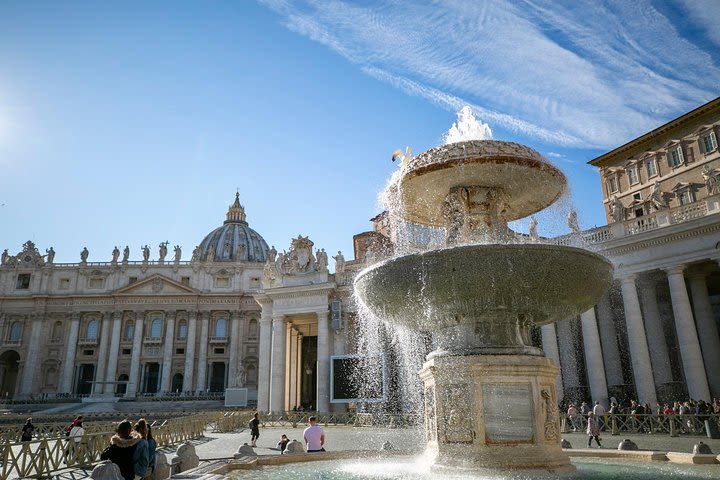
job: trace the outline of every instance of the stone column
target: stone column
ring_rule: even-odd
[[[285,320],[283,315],[273,315],[272,322],[272,349],[271,366],[270,410],[274,412],[281,412],[285,410],[284,407],[285,365],[285,341],[286,335]]]
[[[288,403],[290,408],[297,406],[297,393],[298,383],[297,381],[298,377],[297,372],[300,367],[298,360],[298,345],[297,343],[298,331],[291,327],[290,332],[289,346],[288,350],[290,367],[288,376],[289,384],[288,395],[289,399]]]
[[[135,312],[135,322],[133,336],[133,342],[128,386],[126,390],[126,398],[134,398],[139,389],[140,373],[140,359],[143,340],[143,327],[145,312]]]
[[[185,363],[183,381],[183,392],[193,391],[193,378],[195,354],[197,315],[197,311],[190,311],[188,314],[188,330],[185,355]]]
[[[176,311],[167,311],[165,315],[166,319],[166,324],[163,357],[162,374],[161,378],[160,391],[164,393],[169,392],[171,388],[172,364],[174,344]]]
[[[30,317],[31,324],[30,341],[27,351],[27,357],[24,363],[24,367],[20,387],[20,395],[25,397],[33,393],[33,383],[35,371],[39,354],[40,342],[42,331],[42,324],[44,315],[40,313],[33,313]]]
[[[652,407],[657,404],[657,399],[646,335],[635,282],[636,275],[626,275],[621,280],[622,291],[629,346],[633,369],[634,380],[639,403],[649,403]]]
[[[294,400],[295,405],[299,407],[301,406],[302,390],[303,367],[302,362],[302,343],[303,335],[300,333],[298,333],[297,338],[297,345],[296,360],[297,368],[295,373],[296,375],[296,383],[297,385],[295,401]]]
[[[625,383],[623,375],[620,353],[614,319],[609,295],[607,292],[600,300],[597,305],[597,317],[602,348],[604,365],[607,382],[608,386],[619,386]]]
[[[559,364],[561,369],[563,385],[566,393],[570,393],[572,390],[582,386],[584,382],[581,379],[581,371],[582,369],[578,360],[577,350],[580,346],[575,344],[575,335],[573,335],[573,327],[572,322],[579,322],[578,317],[567,319],[555,323],[557,334],[560,360]],[[576,332],[579,336],[579,327]]]
[[[317,333],[317,405],[316,410],[319,412],[330,412],[330,358],[328,310],[322,310],[317,313],[318,328]]]
[[[210,312],[201,312],[201,329],[197,371],[197,378],[196,391],[205,391],[207,388],[206,376],[207,378],[207,354],[208,340],[209,320]]]
[[[263,303],[262,308],[259,333],[258,364],[258,411],[262,412],[266,412],[270,411],[269,395],[270,387],[270,374],[272,343],[272,303]]]
[[[112,316],[113,318],[112,330],[108,360],[105,377],[105,382],[112,382],[116,381],[117,369],[117,364],[119,352],[120,340],[122,324],[122,312],[115,311]],[[116,385],[115,384],[105,383],[103,390],[105,394],[110,394],[114,393]]]
[[[557,339],[555,324],[551,323],[552,324],[541,325],[541,330],[542,344],[545,356],[553,360],[559,368],[560,364],[560,357]],[[563,400],[564,396],[563,383],[561,374],[558,374],[556,381],[557,399],[559,404]]]
[[[79,331],[80,315],[76,313],[71,314],[70,326],[68,336],[66,343],[65,357],[63,367],[63,373],[60,385],[60,393],[71,393],[74,371],[76,351]]]
[[[602,351],[594,306],[581,314],[581,321],[585,358],[588,381],[593,402],[598,400],[605,408],[609,408],[608,393],[604,367]]]
[[[643,316],[653,370],[653,375],[656,385],[662,385],[672,382],[672,373],[670,365],[667,343],[665,337],[662,321],[658,307],[656,279],[652,275],[640,280],[639,296],[641,301]]]
[[[230,313],[230,338],[228,376],[228,387],[238,387],[239,385],[237,374],[239,344],[241,340],[240,333],[240,324],[241,320],[239,311],[234,311]]]
[[[698,274],[689,277],[691,291],[697,329],[703,356],[706,374],[709,384],[710,391],[713,398],[720,397],[720,339],[714,318],[708,293],[705,274]]]
[[[98,358],[97,369],[95,373],[95,379],[98,381],[104,381],[106,374],[106,366],[108,362],[108,352],[110,340],[110,335],[112,312],[104,312],[103,314],[102,325],[100,335],[100,343],[98,353]],[[104,390],[104,384],[96,384],[93,384],[92,393],[102,393]]]
[[[678,343],[680,350],[689,396],[694,399],[712,400],[705,372],[704,365],[696,328],[688,296],[683,272],[685,267],[681,265],[666,270],[670,291]]]

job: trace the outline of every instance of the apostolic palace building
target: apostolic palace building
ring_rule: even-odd
[[[237,194],[222,225],[205,236],[186,261],[179,246],[168,252],[168,244],[142,248],[142,260],[131,260],[128,247],[117,246],[105,262],[90,262],[88,249],[82,249],[79,263],[54,263],[54,249],[32,244],[5,246],[0,267],[0,396],[12,398],[72,396],[95,397],[182,396],[194,398],[240,389],[260,411],[280,411],[302,406],[322,411],[344,411],[349,403],[336,395],[331,379],[332,361],[357,352],[352,284],[355,273],[393,250],[384,214],[373,219],[373,230],[355,235],[353,260],[315,246],[309,237],[290,238],[281,254],[250,226]],[[599,170],[608,225],[552,240],[563,243],[582,242],[608,256],[615,263],[615,285],[598,304],[580,316],[540,328],[534,340],[561,365],[560,395],[568,399],[607,401],[611,397],[654,403],[687,397],[709,400],[720,395],[720,153],[716,139],[720,130],[720,97],[589,162]]]

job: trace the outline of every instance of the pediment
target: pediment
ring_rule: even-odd
[[[198,291],[159,274],[155,274],[147,278],[121,288],[115,291],[114,294],[129,295],[195,295],[199,293]]]

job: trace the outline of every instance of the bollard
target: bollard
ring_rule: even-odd
[[[614,415],[612,418],[612,430],[611,435],[615,436],[618,435],[618,430],[616,417]]]
[[[670,424],[670,437],[677,437],[678,435],[675,425],[675,420],[674,416],[670,416],[669,420]]]

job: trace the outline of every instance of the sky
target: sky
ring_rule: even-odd
[[[185,260],[208,232],[221,225],[237,190],[251,227],[282,252],[297,235],[309,236],[318,248],[352,257],[352,235],[371,229],[370,219],[381,210],[376,198],[397,166],[390,161],[393,150],[410,146],[415,154],[440,144],[462,106],[469,105],[477,118],[490,126],[494,139],[520,142],[536,149],[565,172],[582,229],[605,224],[599,176],[586,162],[720,95],[720,0],[663,0],[365,1],[238,1],[110,2],[0,1],[0,247],[15,255],[29,239],[42,251],[53,245],[57,262],[77,262],[83,246],[89,248],[89,261],[109,261],[114,246],[130,246],[132,261],[141,259],[140,247],[149,244],[155,260],[160,241],[182,246]],[[540,235],[562,234],[567,227],[550,216],[539,220]]]

